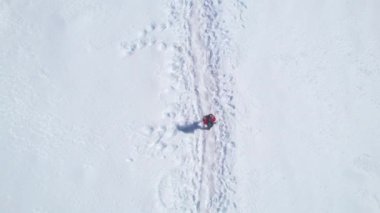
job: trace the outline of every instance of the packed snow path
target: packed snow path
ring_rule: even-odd
[[[180,134],[180,138],[187,133],[181,130],[181,125],[190,128],[191,135],[181,140],[181,146],[189,143],[191,147],[179,157],[187,159],[180,167],[179,172],[175,172],[162,180],[159,187],[159,194],[161,202],[167,209],[176,212],[182,211],[199,212],[225,212],[229,209],[237,208],[233,198],[236,182],[232,169],[233,165],[235,145],[231,138],[232,125],[234,120],[233,89],[234,80],[232,74],[234,67],[231,51],[231,40],[223,24],[226,20],[222,18],[223,4],[219,1],[206,0],[202,1],[184,0],[186,1],[171,1],[170,6],[170,17],[169,24],[177,34],[176,42],[169,44],[172,51],[171,58],[172,63],[169,74],[172,80],[170,90],[165,96],[179,96],[178,100],[170,105],[174,106],[167,111],[168,118],[175,119],[179,127],[176,131]],[[217,118],[217,124],[209,131],[200,129],[196,124],[204,115],[212,112]],[[157,139],[159,145],[160,141],[171,140],[171,135],[167,134],[173,126],[162,126],[157,134],[152,133]],[[133,54],[136,50],[137,44],[124,45],[129,54]],[[167,47],[167,41],[163,45]]]
[[[218,11],[218,2],[204,1],[184,1],[183,4],[172,3],[172,13],[177,23],[181,23],[178,27],[183,30],[183,40],[178,52],[178,58],[182,60],[181,78],[186,86],[186,90],[189,95],[188,100],[184,100],[181,112],[185,115],[187,120],[199,119],[204,115],[210,112],[216,114],[219,120],[217,126],[210,131],[199,131],[195,132],[194,140],[194,150],[192,157],[196,163],[194,176],[191,181],[193,182],[196,189],[193,197],[196,210],[200,212],[223,212],[233,205],[234,205],[231,196],[234,190],[235,179],[232,173],[232,165],[234,144],[230,137],[232,119],[234,108],[232,104],[232,88],[233,80],[231,75],[222,64],[226,53],[228,37],[227,32],[222,28]]]

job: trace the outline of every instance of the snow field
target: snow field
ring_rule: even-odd
[[[378,139],[380,135],[379,57],[380,37],[377,25],[379,4],[375,1],[356,2],[344,1],[325,2],[293,0],[279,1],[164,0],[152,1],[91,0],[69,1],[14,0],[0,2],[0,201],[0,210],[6,212],[376,212],[380,210],[379,194],[380,160]],[[215,113],[218,123],[209,131],[200,129],[198,123],[204,114]]]

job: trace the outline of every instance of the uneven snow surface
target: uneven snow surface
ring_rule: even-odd
[[[0,0],[0,212],[92,212],[224,212],[293,213],[315,212],[374,213],[380,210],[380,2],[375,0],[356,1],[350,0],[321,1],[287,0],[283,1],[245,0],[50,0]],[[217,123],[209,132],[198,125],[203,116],[210,113],[216,114]]]

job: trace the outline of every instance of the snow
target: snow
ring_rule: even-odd
[[[277,6],[271,2],[254,1],[246,6],[254,9],[246,18],[246,34],[239,35],[240,40],[245,40],[241,52],[240,68],[236,74],[237,90],[238,115],[249,121],[241,124],[238,139],[236,174],[239,180],[237,196],[240,201],[240,207],[242,211],[249,209],[253,212],[379,212],[379,165],[379,158],[380,92],[379,80],[380,32],[375,23],[379,6],[375,1],[357,5],[353,2],[343,1],[306,3],[302,1],[288,1]]]
[[[332,2],[291,0],[281,1],[267,1],[161,0],[153,1],[141,0],[81,1],[3,0],[0,6],[0,212],[380,212],[380,84],[380,29],[378,25],[380,3],[370,0],[361,2],[338,0]],[[214,113],[219,121],[210,131],[203,130],[197,125],[204,114]]]

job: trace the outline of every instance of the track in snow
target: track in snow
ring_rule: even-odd
[[[216,115],[218,122],[210,131],[196,130],[189,136],[183,137],[176,147],[182,151],[178,151],[181,166],[171,172],[161,179],[158,191],[161,204],[168,212],[219,212],[236,211],[237,207],[233,197],[236,185],[236,181],[232,171],[235,145],[231,138],[231,134],[235,108],[233,104],[233,87],[234,83],[232,73],[234,66],[231,62],[230,38],[222,17],[223,7],[222,1],[210,0],[173,0],[169,5],[170,18],[167,23],[149,25],[148,30],[144,30],[143,38],[131,43],[122,42],[122,48],[126,50],[127,55],[132,55],[138,50],[155,44],[161,50],[169,50],[171,54],[171,66],[168,73],[171,80],[169,92],[166,96],[179,97],[169,108],[166,113],[170,119],[174,119],[180,123],[184,121],[192,123],[201,119],[204,114],[212,113]],[[151,142],[145,147],[137,147],[143,153],[150,153],[151,157],[163,152],[162,147],[168,147],[168,141],[173,140],[173,134],[169,131],[172,127],[163,125],[157,128],[147,127],[138,137],[148,137]],[[175,32],[176,39],[168,41],[160,41],[151,36],[158,27],[163,31],[170,28]],[[238,0],[235,4],[242,4]],[[236,14],[236,18],[242,14]]]
[[[234,107],[232,104],[233,92],[233,78],[226,68],[223,63],[229,38],[227,33],[222,27],[220,22],[221,18],[219,12],[221,8],[220,2],[208,0],[204,1],[187,1],[172,3],[172,13],[176,23],[181,23],[182,33],[183,38],[181,48],[178,52],[179,58],[183,59],[182,74],[182,78],[188,93],[192,95],[186,100],[181,112],[184,113],[187,119],[201,118],[204,114],[213,113],[219,118],[218,124],[210,131],[197,131],[194,138],[194,151],[192,156],[195,160],[195,175],[192,181],[196,188],[196,192],[193,196],[197,212],[225,212],[232,206],[236,209],[236,205],[233,201],[233,195],[236,182],[232,172],[233,151],[235,146],[230,137],[231,128],[228,124],[232,122]]]

